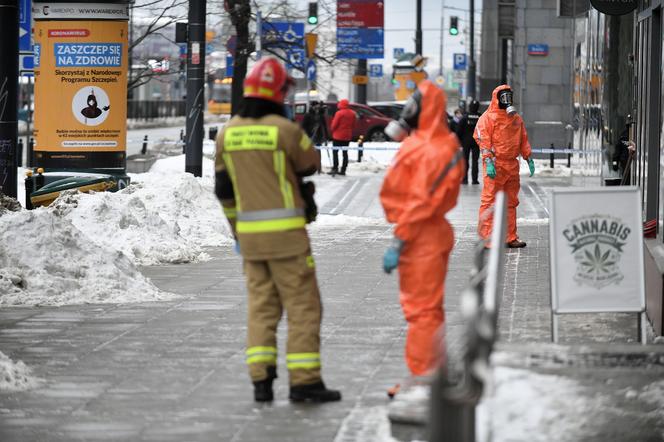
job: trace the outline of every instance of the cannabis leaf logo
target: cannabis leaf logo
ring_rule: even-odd
[[[585,259],[579,263],[585,268],[583,270],[587,273],[609,273],[611,269],[617,262],[610,257],[610,250],[608,250],[602,254],[601,250],[598,244],[595,244],[594,253],[590,253],[587,249],[584,251],[585,255]]]

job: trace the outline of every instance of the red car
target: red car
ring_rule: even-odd
[[[350,108],[357,114],[357,122],[354,128],[353,135],[353,139],[357,140],[360,135],[364,135],[365,141],[387,141],[388,139],[384,133],[384,129],[391,120],[390,118],[373,109],[366,105],[355,103],[350,103]],[[307,104],[304,102],[296,102],[294,108],[295,121],[301,124],[307,109]],[[328,129],[331,134],[330,125],[331,121],[337,109],[337,102],[325,102],[327,110],[326,119],[328,125]]]

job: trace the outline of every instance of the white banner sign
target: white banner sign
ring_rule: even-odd
[[[32,8],[33,18],[45,20],[52,19],[65,19],[69,20],[84,19],[96,19],[125,20],[129,19],[129,8],[127,4],[123,3],[64,3],[34,2]]]
[[[554,313],[611,312],[641,312],[645,310],[645,298],[643,244],[640,195],[637,187],[607,188],[553,190],[550,204],[551,208],[550,237],[552,305]]]

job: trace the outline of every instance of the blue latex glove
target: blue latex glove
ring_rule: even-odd
[[[486,164],[486,170],[487,176],[491,178],[491,179],[495,179],[496,175],[496,170],[493,161],[487,159]]]
[[[531,157],[529,160],[528,158],[528,163],[530,174],[529,176],[531,177],[534,175],[535,171],[535,166],[534,161]]]
[[[236,239],[235,241],[234,248],[235,252],[239,255],[241,255],[241,250],[239,242]]]
[[[383,269],[386,273],[390,274],[393,270],[397,268],[399,261],[400,255],[403,248],[404,242],[395,236],[391,245],[387,249],[384,254],[383,261]]]

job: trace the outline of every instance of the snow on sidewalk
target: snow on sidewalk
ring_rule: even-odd
[[[39,209],[8,214],[0,217],[0,305],[58,305],[88,303],[138,302],[169,299],[175,296],[160,291],[144,276],[127,256],[115,250],[98,246],[69,220],[55,209]]]
[[[40,384],[42,380],[33,376],[32,374],[32,370],[21,361],[15,362],[5,355],[4,353],[0,352],[0,392],[15,392],[28,390],[34,388]]]

